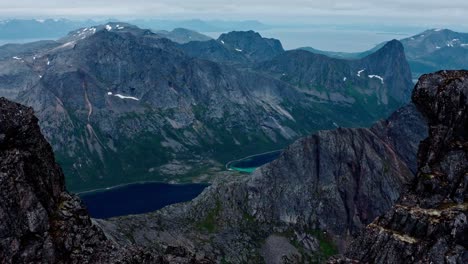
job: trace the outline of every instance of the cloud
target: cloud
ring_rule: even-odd
[[[441,1],[437,0],[301,0],[189,0],[182,1],[166,0],[134,0],[130,1],[116,0],[65,0],[61,1],[53,0],[17,0],[13,1],[7,0],[0,0],[0,17],[87,17],[91,18],[100,17],[130,17],[199,18],[258,19],[277,20],[300,19],[305,21],[317,16],[322,17],[332,16],[337,18],[356,17],[375,19],[379,18],[388,22],[402,22],[398,19],[415,21],[422,23],[428,22],[441,24],[446,23],[468,23],[466,16],[468,12],[468,1],[462,0]]]

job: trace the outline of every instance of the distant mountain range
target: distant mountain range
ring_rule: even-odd
[[[171,40],[171,41],[183,44],[186,43],[193,41],[208,41],[212,39],[212,38],[192,30],[187,29],[183,28],[176,28],[171,31],[164,30],[160,30],[154,32],[167,38]]]
[[[0,40],[16,40],[39,39],[56,39],[65,35],[69,32],[78,28],[89,27],[97,24],[101,24],[120,20],[115,19],[101,20],[79,20],[57,19],[10,19],[8,20],[0,20]],[[149,19],[145,20],[139,20],[121,21],[131,23],[138,26],[155,30],[176,30],[170,34],[180,36],[188,33],[179,29],[182,28],[203,32],[221,32],[237,30],[263,30],[270,27],[257,21],[245,21],[201,20],[197,19],[189,20],[168,20]],[[190,35],[195,35],[192,31]],[[193,40],[203,40],[199,38]],[[164,32],[158,32],[164,34]]]
[[[166,37],[174,33],[160,34],[125,23],[108,23],[75,30],[59,40],[0,47],[0,95],[33,107],[38,115],[42,130],[51,144],[67,176],[67,182],[74,191],[144,180],[156,180],[170,182],[207,181],[214,172],[222,169],[225,162],[243,155],[280,148],[297,138],[318,130],[337,127],[366,126],[390,113],[408,101],[411,88],[411,76],[401,43],[393,40],[373,54],[355,61],[333,59],[303,51],[284,51],[278,40],[264,38],[253,31],[222,34],[218,40],[196,41],[183,44],[173,42]]]
[[[468,69],[468,33],[462,33],[456,32],[446,29],[430,29],[411,37],[400,40],[405,49],[405,53],[411,68],[413,79],[417,79],[420,75],[444,69],[449,70]],[[364,57],[382,47],[386,43],[383,43],[368,51],[355,53],[325,51],[319,50],[309,47],[300,48],[317,54],[321,54],[335,58],[348,59],[356,59]]]

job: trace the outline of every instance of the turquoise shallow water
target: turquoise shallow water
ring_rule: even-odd
[[[276,151],[268,152],[250,156],[237,160],[229,162],[226,166],[229,169],[238,171],[243,172],[251,173],[252,172],[257,168],[278,158],[282,152],[282,150],[278,150]]]

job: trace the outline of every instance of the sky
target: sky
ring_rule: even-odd
[[[347,23],[360,22],[367,23],[371,22],[422,25],[468,25],[468,0],[452,0],[448,1],[434,0],[297,0],[192,0],[177,1],[173,0],[134,0],[128,1],[116,0],[0,0],[0,18],[110,18],[161,18],[186,19],[190,18],[211,19],[229,19],[233,20],[246,19],[253,19],[265,22],[292,23],[317,23],[322,22]]]

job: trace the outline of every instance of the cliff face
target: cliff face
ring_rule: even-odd
[[[391,207],[405,187],[414,177],[411,168],[415,162],[417,145],[425,133],[425,126],[419,113],[411,105],[401,109],[386,121],[380,122],[370,129],[339,129],[327,131],[321,131],[314,135],[298,140],[287,148],[280,158],[254,172],[248,183],[249,193],[249,203],[253,215],[261,221],[277,221],[290,224],[297,224],[304,227],[324,230],[343,237],[358,230]],[[407,126],[411,121],[413,126]]]
[[[364,58],[351,60],[331,58],[324,55],[316,54],[303,50],[286,51],[270,60],[257,64],[256,69],[279,79],[308,92],[308,95],[341,103],[345,102],[360,106],[364,113],[369,112],[376,115],[380,112],[387,113],[383,116],[388,116],[397,108],[406,104],[409,100],[412,86],[410,69],[405,57],[403,45],[397,39],[387,43],[382,47]]]
[[[425,75],[421,77],[412,95],[413,101],[429,122],[429,136],[421,143],[418,153],[418,170],[415,182],[407,193],[400,198],[395,206],[388,212],[371,223],[355,241],[348,251],[347,256],[353,259],[368,263],[411,263],[415,262],[434,263],[467,263],[468,259],[468,194],[467,190],[468,186],[468,71],[444,71],[433,74]]]
[[[183,245],[219,260],[223,259],[232,263],[271,261],[270,263],[281,263],[281,257],[301,263],[310,260],[323,261],[331,254],[346,247],[349,237],[390,208],[414,177],[417,146],[426,135],[427,128],[423,119],[412,104],[399,110],[387,120],[378,123],[369,129],[339,129],[319,132],[314,135],[300,139],[287,148],[277,160],[260,168],[250,175],[221,178],[193,201],[185,204],[171,206],[154,213],[98,221],[107,233],[123,244],[138,244],[150,246],[156,241],[164,245]]]
[[[64,188],[64,177],[60,168],[55,162],[52,149],[41,134],[36,117],[34,117],[32,109],[8,101],[0,97],[0,257],[0,263],[145,263],[171,263],[171,260],[180,259],[181,263],[194,260],[189,252],[182,249],[172,248],[164,250],[160,254],[153,250],[144,251],[136,247],[121,247],[109,240],[99,228],[94,225],[78,197],[70,194]]]

